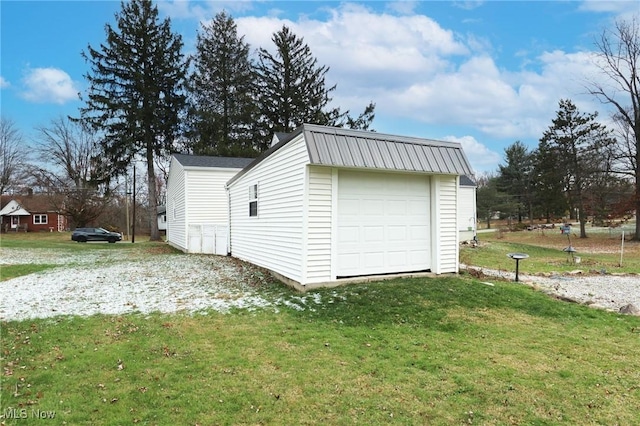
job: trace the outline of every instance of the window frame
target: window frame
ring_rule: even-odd
[[[258,217],[258,210],[259,192],[258,183],[253,184],[249,185],[249,217]]]
[[[34,225],[47,225],[48,223],[48,215],[46,214],[34,214],[32,217],[32,221]]]

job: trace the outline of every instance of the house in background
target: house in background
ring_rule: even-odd
[[[458,227],[460,234],[460,241],[468,241],[473,239],[477,234],[477,222],[476,191],[477,185],[469,176],[464,175],[460,177],[460,184],[458,202]]]
[[[472,175],[472,170],[460,144],[353,130],[305,124],[291,134],[281,139],[228,182],[230,247],[231,255],[270,270],[284,281],[301,290],[333,283],[344,278],[427,271],[438,274],[458,272],[460,176]]]
[[[169,176],[167,181],[166,220],[166,239],[169,244],[185,252],[228,255],[228,201],[224,184],[254,159],[201,156],[174,154],[171,160]]]
[[[0,212],[1,228],[2,232],[16,231],[33,232],[39,231],[54,232],[62,232],[69,229],[69,222],[68,217],[59,213],[56,209],[52,207],[48,196],[39,194],[32,194],[24,196],[4,196],[0,197]]]
[[[158,230],[164,232],[166,232],[167,227],[166,206],[162,205],[157,207],[157,216]]]

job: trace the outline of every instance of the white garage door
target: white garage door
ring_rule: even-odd
[[[431,268],[430,255],[430,216],[429,177],[422,175],[340,171],[338,178],[338,262],[337,275],[341,277],[427,270]]]

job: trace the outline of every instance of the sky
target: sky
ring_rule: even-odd
[[[600,122],[608,125],[611,109],[587,93],[588,82],[605,78],[594,65],[595,42],[604,30],[614,30],[616,20],[629,19],[640,12],[636,1],[266,1],[156,1],[162,18],[171,17],[173,31],[182,35],[185,55],[195,54],[197,31],[223,9],[234,18],[240,34],[255,53],[258,48],[273,49],[272,34],[286,25],[308,44],[319,65],[328,65],[327,85],[336,85],[332,103],[357,117],[371,101],[376,104],[376,115],[372,128],[381,133],[460,142],[476,174],[494,173],[504,161],[504,150],[518,140],[533,150],[556,114],[560,99],[571,99],[582,113],[598,113]],[[0,110],[2,117],[13,121],[27,143],[37,139],[38,128],[47,127],[58,117],[76,116],[83,103],[78,95],[88,90],[85,76],[90,70],[82,55],[89,45],[95,48],[106,41],[105,25],[116,26],[115,16],[121,9],[120,1],[26,1],[0,0]]]

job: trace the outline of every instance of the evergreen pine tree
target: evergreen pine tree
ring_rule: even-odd
[[[288,27],[284,26],[281,30],[275,33],[272,38],[276,50],[274,54],[263,48],[259,49],[258,54],[256,90],[261,117],[260,123],[261,139],[260,150],[267,149],[274,133],[282,132],[288,133],[304,123],[328,125],[338,121],[341,117],[338,109],[324,110],[331,100],[330,94],[337,86],[326,87],[325,76],[329,69],[325,66],[319,66],[309,47],[302,38],[297,37]]]
[[[157,7],[149,0],[132,0],[121,3],[121,11],[116,15],[117,27],[106,24],[106,42],[95,48],[89,46],[83,55],[90,65],[90,72],[85,76],[90,85],[87,94],[86,105],[81,110],[82,120],[103,133],[101,145],[105,161],[109,162],[114,174],[124,174],[135,156],[139,154],[145,159],[147,170],[151,240],[159,240],[156,216],[157,208],[157,196],[154,158],[170,150],[179,129],[180,115],[184,108],[186,100],[183,92],[187,65],[181,50],[183,45],[181,37],[171,31],[170,19],[159,20]]]
[[[580,223],[580,238],[587,238],[585,226],[587,217],[586,202],[589,190],[597,179],[597,175],[606,171],[601,168],[603,164],[601,160],[604,153],[616,141],[611,136],[611,132],[602,125],[596,122],[597,113],[589,114],[580,113],[575,105],[569,100],[560,100],[556,118],[552,120],[553,124],[544,133],[540,141],[541,149],[546,152],[550,151],[555,153],[555,164],[557,169],[563,171],[565,193],[568,198],[570,208],[577,209]]]
[[[253,66],[249,58],[249,45],[244,42],[244,37],[238,37],[236,24],[231,16],[221,11],[209,25],[203,25],[197,37],[197,52],[193,59],[195,67],[190,79],[190,88],[189,136],[193,153],[201,155],[242,156],[257,156],[253,141],[256,110],[253,94]]]

